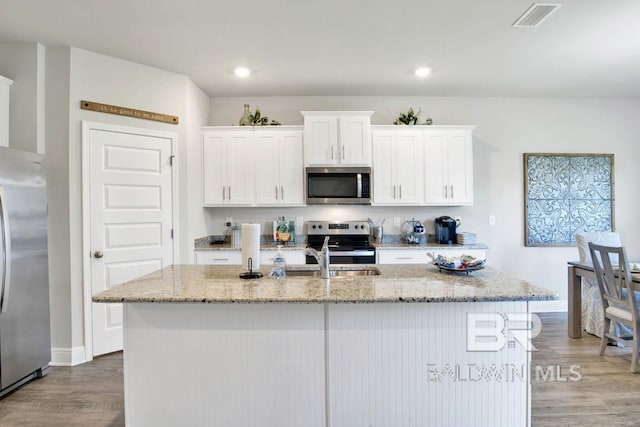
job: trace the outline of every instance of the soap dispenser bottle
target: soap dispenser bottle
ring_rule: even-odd
[[[270,275],[275,278],[286,278],[286,262],[283,254],[282,253],[282,246],[278,244],[277,248],[277,252],[274,257],[273,264],[273,269]]]

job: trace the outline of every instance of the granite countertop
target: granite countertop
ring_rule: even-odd
[[[268,276],[270,268],[259,269],[266,276],[260,279],[244,280],[238,277],[243,270],[240,266],[183,265],[173,265],[95,295],[91,298],[95,302],[191,303],[373,303],[408,302],[449,302],[554,300],[558,298],[554,292],[540,288],[491,268],[475,271],[469,275],[441,272],[433,265],[399,264],[377,264],[366,266],[378,269],[381,274],[377,276],[344,277],[328,279],[304,276],[290,276],[285,279],[273,279]],[[297,265],[296,270],[316,270],[316,265]],[[334,265],[331,270],[349,269],[355,266],[343,265]]]
[[[430,242],[431,243],[412,244],[397,242],[384,242],[375,244],[376,250],[408,250],[415,249],[419,250],[478,249],[484,250],[489,249],[487,245],[481,243],[461,245],[457,244],[441,244]],[[230,243],[216,244],[212,244],[203,239],[199,239],[196,243],[194,249],[197,251],[241,251],[241,248],[234,248]],[[288,243],[282,244],[282,250],[302,250],[307,246],[305,242],[292,244]],[[260,250],[277,250],[277,243],[270,241],[261,241]]]

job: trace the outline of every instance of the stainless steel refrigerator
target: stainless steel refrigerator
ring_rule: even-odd
[[[33,378],[42,376],[51,360],[48,270],[46,182],[43,155],[0,147],[0,396]]]

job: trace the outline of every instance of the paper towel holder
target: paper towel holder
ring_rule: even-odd
[[[239,277],[243,279],[252,279],[259,278],[263,277],[263,273],[259,272],[255,272],[252,270],[253,266],[253,260],[250,256],[248,259],[248,267],[249,271],[240,274]]]

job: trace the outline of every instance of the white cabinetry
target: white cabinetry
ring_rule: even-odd
[[[311,166],[342,165],[371,166],[371,131],[370,118],[373,112],[369,111],[301,111],[304,118],[305,164]]]
[[[372,131],[373,145],[373,205],[418,205],[424,203],[424,183],[422,140],[420,131],[405,129],[388,129]]]
[[[213,251],[209,250],[201,251],[196,250],[195,253],[195,264],[208,265],[242,265],[242,260],[241,251],[229,250],[217,250]]]
[[[10,85],[14,82],[0,75],[0,146],[9,147],[9,112],[10,90]]]
[[[241,250],[195,250],[195,264],[208,265],[242,265],[242,257]],[[298,250],[282,250],[287,265],[296,265],[305,264],[306,260],[303,249]],[[276,250],[260,250],[260,260],[261,268],[265,268],[268,270],[273,263],[273,259],[277,252]]]
[[[462,255],[469,255],[479,259],[485,259],[486,254],[484,249],[467,249],[458,247],[442,248],[425,247],[421,249],[403,249],[377,250],[378,264],[430,264],[432,261],[427,252],[433,253],[434,256],[441,255],[445,257],[458,257]]]
[[[255,168],[256,205],[304,205],[303,174],[302,131],[286,131],[274,130],[254,132],[254,153],[256,157]]]
[[[203,133],[203,180],[204,206],[227,205],[251,205],[253,201],[253,188],[252,183],[253,159],[251,152],[252,131],[235,131],[230,130],[226,131],[207,131]]]
[[[433,205],[473,205],[473,165],[472,142],[472,127],[448,127],[444,129],[429,129],[424,131],[425,155],[425,186],[426,204]]]
[[[222,206],[226,205],[241,206],[280,206],[284,205],[297,206],[304,205],[302,135],[302,127],[255,128],[235,127],[205,127],[203,131],[203,206]]]

